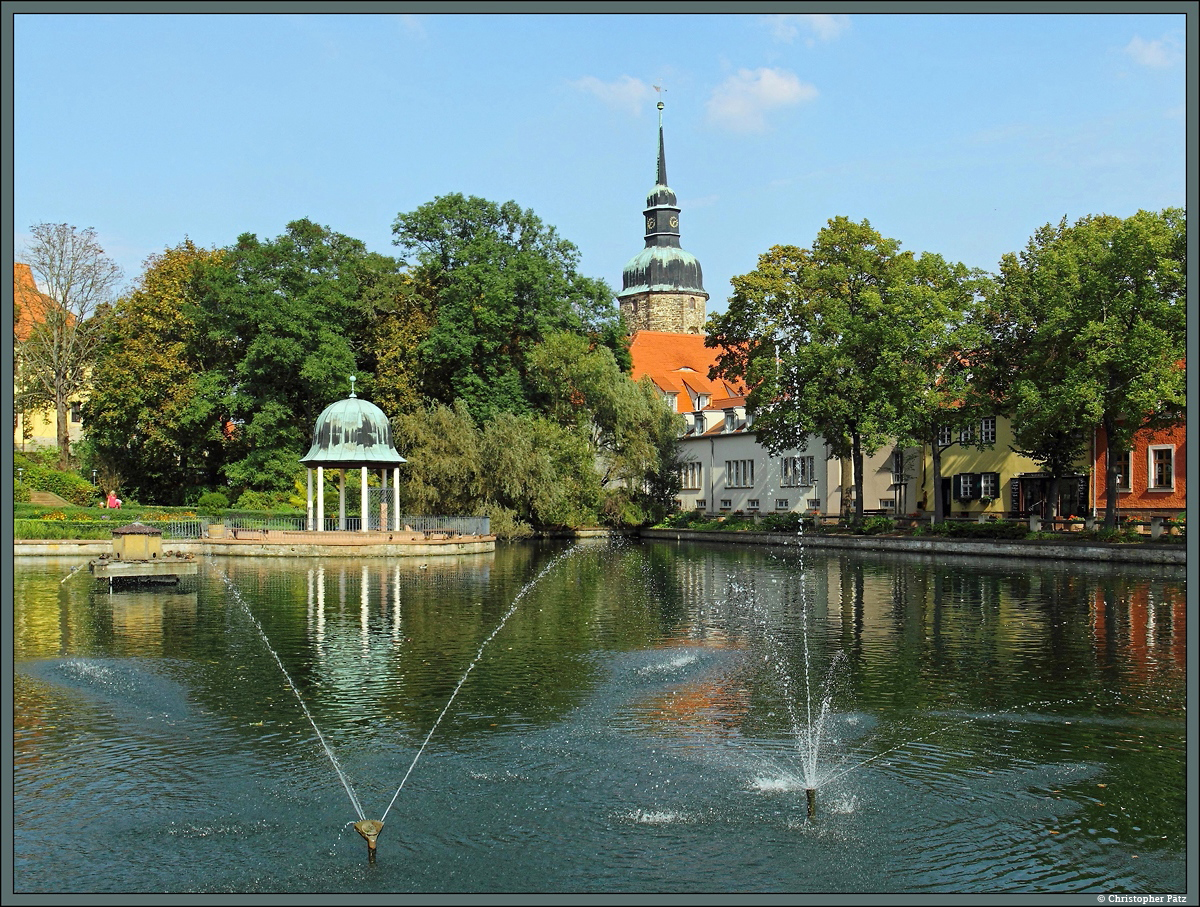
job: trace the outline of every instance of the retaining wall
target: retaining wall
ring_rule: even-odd
[[[801,538],[806,549],[836,549],[1039,559],[1099,561],[1109,563],[1169,564],[1182,566],[1186,564],[1186,546],[1139,543],[1120,545],[1020,541],[1016,540],[967,540],[920,537],[849,536],[809,534]],[[698,531],[673,529],[645,529],[640,532],[640,538],[662,540],[712,542],[724,544],[795,546],[801,537],[796,533]]]

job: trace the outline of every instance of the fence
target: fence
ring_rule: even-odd
[[[465,536],[485,536],[490,534],[490,519],[486,517],[434,516],[402,515],[400,519],[401,530],[425,533],[442,533]],[[307,519],[303,516],[269,516],[265,517],[226,517],[222,523],[227,530],[258,530],[295,532],[307,530]],[[339,528],[339,517],[325,517],[323,525],[324,531],[331,532],[343,531],[350,532],[362,532],[362,517],[346,515],[343,529]],[[369,517],[368,531],[380,530],[378,513]]]

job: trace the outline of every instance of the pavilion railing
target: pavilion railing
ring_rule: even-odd
[[[400,531],[410,531],[424,534],[441,533],[465,536],[485,536],[490,534],[490,519],[485,517],[401,515],[399,522]],[[307,519],[303,516],[270,516],[249,518],[239,517],[227,517],[222,521],[226,530],[259,530],[285,532],[307,531]],[[338,516],[324,518],[323,530],[329,532],[363,532],[361,515],[346,514],[343,528],[339,525],[341,521]],[[368,531],[379,531],[379,513],[374,513],[369,520]],[[389,516],[385,532],[393,529],[393,519]]]

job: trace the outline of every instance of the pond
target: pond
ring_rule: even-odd
[[[546,892],[813,893],[1182,892],[1186,890],[1186,580],[1182,569],[883,554],[839,555],[785,548],[591,542],[576,545],[512,544],[487,555],[429,559],[208,558],[176,587],[113,592],[83,571],[64,581],[79,559],[16,558],[14,616],[14,882],[16,893],[199,893]],[[363,818],[385,821],[374,855],[352,824]]]

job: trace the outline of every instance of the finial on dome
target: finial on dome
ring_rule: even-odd
[[[349,378],[351,385],[351,390],[349,396],[351,398],[355,398],[354,385],[357,378],[352,374]]]

